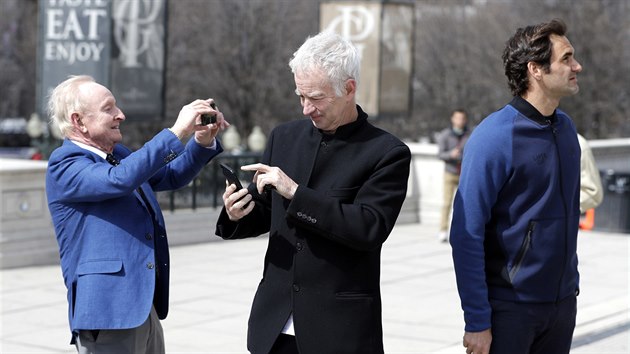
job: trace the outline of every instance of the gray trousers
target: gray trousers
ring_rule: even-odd
[[[76,337],[76,346],[79,354],[165,354],[163,330],[156,312],[153,307],[148,318],[140,327],[130,329],[110,330],[81,330]]]

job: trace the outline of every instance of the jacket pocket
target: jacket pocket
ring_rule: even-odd
[[[515,277],[523,263],[524,260],[531,247],[532,239],[532,235],[534,230],[536,226],[536,221],[530,221],[528,225],[526,233],[522,243],[516,256],[514,260],[513,265],[509,273],[510,282],[513,282]]]
[[[123,261],[119,259],[115,259],[105,260],[104,259],[87,261],[79,264],[76,270],[76,279],[73,283],[72,306],[72,316],[74,320],[77,316],[84,320],[89,317],[89,309],[96,304],[101,304],[103,299],[103,289],[116,289],[116,285],[121,283],[118,277],[123,275]],[[108,302],[113,297],[119,296],[107,296]]]
[[[336,299],[341,300],[356,300],[367,299],[371,299],[375,296],[371,293],[359,292],[337,292],[335,295]]]
[[[377,294],[366,291],[343,291],[335,293],[335,300],[331,307],[325,310],[328,316],[333,316],[335,320],[323,331],[331,343],[335,343],[335,353],[360,353],[364,354],[373,353],[382,353],[382,334],[380,310],[380,302]]]
[[[93,261],[89,261],[79,264],[76,272],[78,276],[90,274],[111,274],[120,272],[123,268],[123,264],[122,260],[95,260]]]

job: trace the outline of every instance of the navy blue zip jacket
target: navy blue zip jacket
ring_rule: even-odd
[[[486,118],[472,133],[464,152],[461,178],[454,205],[450,238],[458,288],[468,332],[478,332],[491,327],[491,310],[489,299],[529,303],[544,303],[555,302],[577,293],[579,279],[576,250],[579,215],[580,150],[574,125],[568,115],[557,109],[552,116],[545,117],[521,97],[515,97],[509,104]]]

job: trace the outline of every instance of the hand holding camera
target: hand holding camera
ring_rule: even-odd
[[[201,115],[201,125],[205,125],[212,124],[216,123],[216,113],[212,114],[206,113]],[[213,102],[210,104],[211,108],[215,109],[217,108],[214,102]]]

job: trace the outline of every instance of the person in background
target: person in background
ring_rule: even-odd
[[[596,207],[603,201],[603,188],[601,182],[600,174],[598,169],[591,149],[586,139],[582,135],[578,134],[578,140],[581,151],[581,157],[580,164],[581,168],[580,179],[580,212],[584,213],[588,210]]]
[[[249,320],[247,347],[253,354],[282,353],[319,354],[334,353],[383,353],[380,283],[380,258],[382,245],[392,231],[406,195],[411,158],[410,149],[397,138],[371,124],[366,113],[355,103],[360,63],[357,49],[347,40],[327,31],[308,39],[295,53],[289,64],[294,75],[296,91],[307,119],[296,120],[278,126],[271,132],[261,163],[243,166],[241,170],[256,171],[251,186],[237,191],[233,184],[227,186],[223,197],[224,205],[217,223],[216,234],[225,239],[253,237],[269,233],[269,242],[260,283],[254,299]]]
[[[443,202],[441,216],[440,229],[438,235],[438,240],[445,243],[448,239],[447,233],[450,222],[451,211],[454,195],[458,185],[461,171],[461,163],[464,146],[470,134],[467,125],[467,113],[462,109],[457,109],[452,112],[450,120],[451,126],[441,131],[437,137],[438,149],[438,158],[444,161],[443,190]]]
[[[558,108],[561,99],[579,92],[577,77],[583,68],[574,56],[575,50],[566,36],[566,25],[560,20],[555,20],[518,29],[508,41],[503,54],[503,61],[508,83],[514,97],[509,104],[485,118],[475,129],[468,140],[463,158],[460,184],[455,199],[450,239],[459,295],[464,312],[465,328],[463,343],[467,353],[481,354],[494,353],[524,354],[569,353],[577,313],[576,299],[579,289],[578,261],[576,252],[579,217],[580,153],[576,130],[570,117]]]
[[[169,292],[169,253],[164,220],[154,192],[176,189],[187,185],[211,159],[223,150],[216,137],[217,133],[229,125],[219,111],[211,108],[212,100],[196,100],[182,108],[173,126],[158,133],[135,153],[119,143],[122,139],[121,126],[126,119],[111,92],[88,76],[72,76],[53,89],[49,102],[51,120],[65,136],[62,146],[53,151],[49,160],[46,181],[47,199],[59,246],[62,272],[67,291],[68,317],[73,340],[79,353],[155,354],[165,352],[163,332],[159,319],[167,317]],[[216,124],[199,125],[201,114],[216,114]],[[184,145],[182,141],[194,133],[194,137]]]

